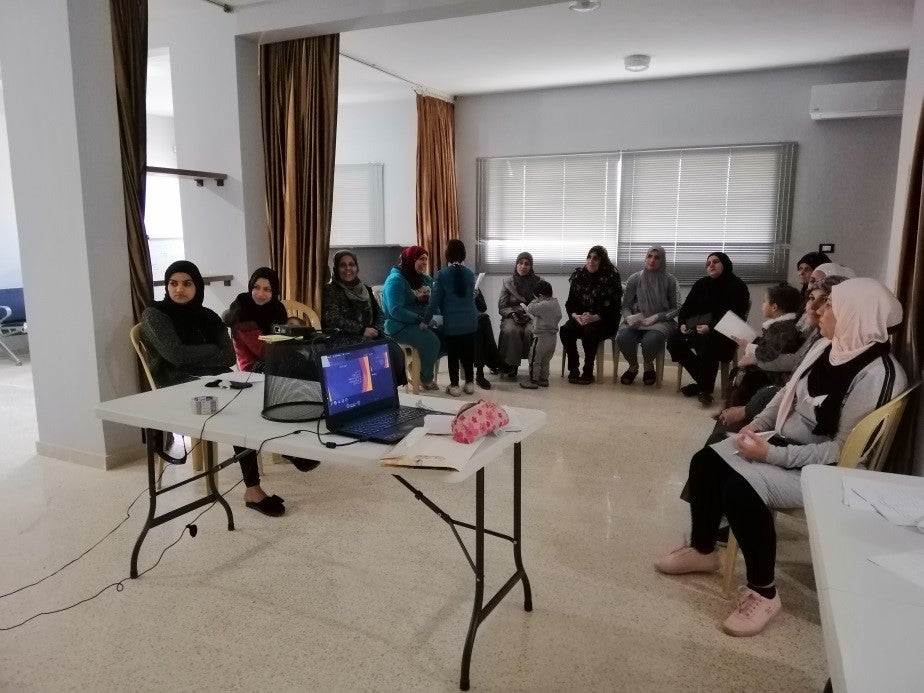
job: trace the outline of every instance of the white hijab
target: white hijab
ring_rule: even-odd
[[[848,279],[856,277],[856,273],[851,268],[837,264],[838,263],[829,262],[817,266],[812,272],[823,272],[823,278],[829,276],[842,276],[848,278]]]
[[[830,308],[833,312],[836,322],[834,335],[831,339],[821,338],[809,351],[784,388],[775,426],[778,433],[794,406],[796,388],[800,379],[830,344],[829,362],[835,366],[844,364],[866,351],[875,344],[889,341],[887,328],[899,324],[903,314],[901,304],[884,284],[878,280],[870,278],[853,278],[833,287],[830,296]]]

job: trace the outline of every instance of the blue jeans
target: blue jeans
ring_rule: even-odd
[[[643,359],[646,371],[654,370],[654,364],[666,341],[666,335],[658,330],[641,330],[624,325],[619,330],[616,337],[621,353],[625,358],[631,371],[638,371],[638,359],[637,355],[638,345],[641,344]]]

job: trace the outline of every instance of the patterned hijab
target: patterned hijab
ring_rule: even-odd
[[[357,257],[351,250],[341,250],[334,254],[332,272],[332,283],[340,286],[353,306],[362,317],[362,323],[371,325],[372,315],[371,298],[368,289],[360,279],[358,273],[359,266]],[[357,267],[357,277],[351,282],[347,282],[340,277],[340,262],[345,257],[352,258]]]
[[[653,245],[648,252],[657,251],[660,255],[662,261],[658,270],[649,270],[646,266],[639,274],[639,279],[636,291],[636,298],[639,309],[645,316],[651,316],[668,310],[670,305],[668,294],[670,283],[670,277],[666,268],[667,262],[666,253],[663,247],[659,245]]]

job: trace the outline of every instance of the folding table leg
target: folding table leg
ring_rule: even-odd
[[[461,669],[460,686],[461,690],[469,690],[470,683],[469,675],[471,656],[478,627],[483,617],[482,615],[484,588],[484,469],[482,468],[476,473],[475,561],[475,592],[472,613],[464,648]]]

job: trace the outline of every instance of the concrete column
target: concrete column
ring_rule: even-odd
[[[13,188],[29,325],[39,436],[36,449],[40,454],[104,468],[141,455],[138,431],[97,421],[92,408],[99,402],[137,391],[134,357],[127,335],[132,324],[120,157],[108,0],[4,0],[0,5],[0,63],[4,90]]]

